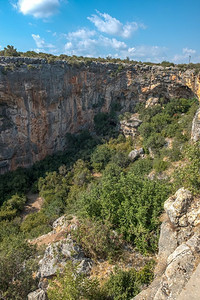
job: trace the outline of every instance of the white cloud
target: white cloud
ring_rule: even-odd
[[[65,50],[66,54],[70,55],[74,55],[99,56],[101,52],[108,51],[112,49],[116,51],[127,48],[127,46],[124,42],[120,41],[115,38],[111,39],[102,35],[101,35],[94,31],[92,31],[86,28],[82,28],[75,32],[71,32],[63,36],[67,39],[67,43],[65,45]]]
[[[96,33],[96,32],[92,30],[93,31],[84,28],[77,30],[78,31],[68,33],[68,35],[66,36],[69,40],[74,39],[86,39],[91,37],[95,35]]]
[[[127,47],[127,45],[125,43],[118,40],[114,38],[110,39],[106,37],[102,36],[100,36],[98,40],[99,44],[103,44],[104,46],[109,48],[110,47],[116,50],[121,49],[126,49]]]
[[[182,52],[184,53],[182,54],[189,55],[196,54],[196,50],[185,48],[183,48]]]
[[[168,50],[164,47],[154,46],[146,46],[142,45],[144,46],[139,46],[131,48],[128,49],[128,54],[129,52],[130,56],[135,57],[133,56],[142,57],[140,58],[149,56],[152,57],[160,57],[165,58],[166,56],[166,50]]]
[[[200,56],[197,52],[196,50],[189,48],[183,48],[181,54],[175,54],[173,58],[172,59],[173,62],[178,63],[188,63],[189,61],[189,60],[194,63],[195,63],[199,62],[200,58]]]
[[[46,43],[43,38],[39,37],[41,36],[39,35],[32,34],[32,36],[36,44],[37,48],[38,49],[33,49],[37,52],[50,52],[55,53],[57,51],[54,45]]]
[[[16,8],[22,13],[25,15],[32,15],[37,18],[47,18],[51,16],[57,12],[60,5],[60,0],[18,0],[17,4],[13,6]]]
[[[70,42],[69,42],[65,44],[65,50],[67,51],[72,49],[73,48],[73,44]]]
[[[88,17],[88,21],[89,19],[97,28],[100,32],[107,33],[107,34],[120,36],[124,38],[128,38],[136,31],[140,28],[145,28],[145,26],[136,22],[127,22],[124,26],[120,21],[106,13],[101,13],[97,10],[97,14],[94,14],[90,17]]]

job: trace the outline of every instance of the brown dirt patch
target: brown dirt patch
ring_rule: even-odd
[[[49,232],[49,233],[39,237],[29,242],[31,243],[29,244],[36,245],[39,247],[43,245],[48,245],[49,243],[53,243],[57,242],[66,238],[66,231],[61,231],[59,232]]]
[[[25,206],[23,211],[21,215],[21,216],[24,220],[27,216],[28,215],[32,213],[39,212],[41,209],[43,202],[44,201],[42,197],[39,196],[39,194],[34,194],[30,192],[27,195],[27,199],[28,199]]]

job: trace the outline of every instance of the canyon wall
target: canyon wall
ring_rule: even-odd
[[[64,61],[49,63],[44,59],[0,57],[0,174],[15,169],[20,166],[27,167],[49,154],[65,149],[65,137],[67,132],[75,133],[83,129],[92,129],[94,115],[100,111],[108,112],[112,103],[121,103],[122,111],[133,111],[136,104],[143,101],[148,105],[155,104],[161,97],[166,99],[183,97],[187,98],[200,97],[200,75],[191,70],[182,72],[177,68],[165,68],[158,66],[105,63],[78,63],[71,65]]]

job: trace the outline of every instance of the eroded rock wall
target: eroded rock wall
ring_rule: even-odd
[[[87,65],[82,63],[70,65],[63,61],[54,62],[50,64],[43,59],[0,57],[0,173],[15,169],[20,166],[27,167],[48,155],[65,148],[65,136],[67,132],[75,133],[82,129],[92,129],[94,115],[100,111],[109,111],[112,102],[120,102],[123,111],[133,111],[135,105],[139,102],[155,103],[160,98],[184,97],[189,98],[199,94],[199,77],[194,75],[192,71],[181,74],[177,68],[164,68],[155,66],[133,65],[123,65],[123,69],[119,69],[119,64],[103,63],[91,63]]]
[[[200,292],[198,284],[195,282],[199,282],[200,254],[200,199],[193,196],[191,192],[183,188],[181,188],[171,197],[164,203],[165,215],[162,216],[164,220],[161,226],[161,229],[159,243],[159,251],[157,259],[157,265],[155,269],[155,278],[150,286],[135,297],[134,300],[172,300],[191,299],[196,300],[200,299]],[[191,290],[191,285],[194,288]]]

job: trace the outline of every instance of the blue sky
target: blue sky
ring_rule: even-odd
[[[104,57],[108,56],[124,58],[129,57],[134,60],[159,62],[164,60],[168,60],[177,63],[188,62],[190,55],[192,62],[200,62],[200,0],[128,0],[93,0],[0,0],[0,49],[8,45],[13,45],[20,51],[33,50],[39,52],[47,52],[57,55],[62,54],[84,56]]]

